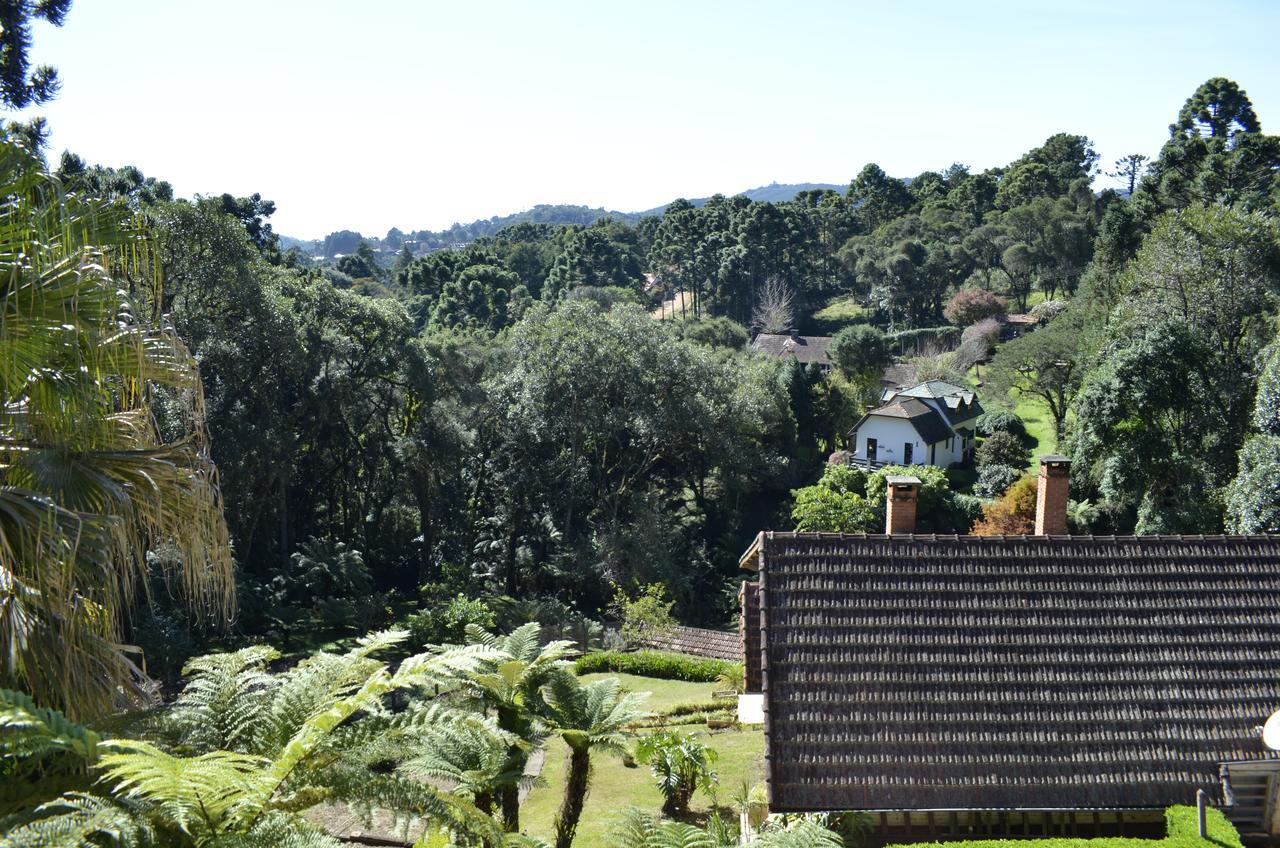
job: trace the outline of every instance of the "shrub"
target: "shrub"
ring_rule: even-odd
[[[364,629],[372,625],[383,611],[385,596],[375,592],[373,582],[360,552],[344,543],[310,537],[290,558],[287,564],[267,582],[249,585],[249,594],[255,596],[249,605],[264,620],[261,628],[284,639],[314,627],[329,628],[340,627]]]
[[[702,319],[673,322],[676,334],[684,339],[713,348],[727,348],[737,350],[745,349],[751,339],[747,330],[739,324],[725,317],[715,317]]]
[[[1047,300],[1033,306],[1029,311],[1032,316],[1038,319],[1039,324],[1043,324],[1047,323],[1063,313],[1067,309],[1068,305],[1066,301],[1058,299]]]
[[[992,465],[1000,465],[1015,468],[1022,468],[1026,466],[1026,449],[1021,439],[1010,433],[1003,431],[996,431],[985,438],[975,451],[975,460],[979,469]]]
[[[1109,837],[1090,839],[1067,838],[1007,839],[987,839],[938,843],[914,843],[907,845],[890,845],[886,848],[944,848],[997,848],[1092,848],[1241,848],[1242,844],[1239,834],[1219,809],[1210,807],[1206,812],[1208,839],[1201,839],[1198,834],[1198,815],[1195,807],[1178,805],[1168,808],[1165,813],[1166,835],[1163,839],[1139,839],[1119,837]]]
[[[850,379],[878,378],[884,368],[891,364],[892,360],[884,334],[877,328],[867,325],[853,325],[842,329],[834,337],[830,347],[830,356],[836,367]]]
[[[465,642],[465,631],[468,624],[474,624],[488,631],[495,627],[495,613],[483,602],[460,593],[446,603],[431,606],[409,616],[407,622],[412,647],[419,648],[427,645],[450,644],[461,644]]]
[[[949,349],[953,348],[960,342],[961,328],[953,326],[942,326],[901,331],[887,335],[886,339],[895,355],[907,355],[916,353],[928,347],[935,347]]]
[[[670,632],[677,624],[671,612],[675,602],[667,598],[665,587],[661,584],[650,584],[643,587],[635,598],[629,598],[620,587],[615,596],[614,603],[622,617],[621,633],[628,640],[638,640],[657,635],[663,635]]]
[[[987,318],[965,328],[961,336],[961,344],[968,343],[984,347],[988,353],[999,342],[1001,326],[995,318]]]
[[[710,792],[718,781],[718,776],[712,767],[718,753],[695,736],[663,730],[642,738],[636,747],[636,760],[650,766],[658,788],[664,797],[662,812],[665,817],[676,818],[687,812],[690,799],[698,788]]]
[[[963,289],[955,293],[943,309],[943,315],[951,324],[962,327],[966,327],[988,318],[1005,313],[1007,305],[1004,299],[986,290],[978,288],[976,289]]]
[[[643,650],[634,652],[604,651],[587,654],[576,661],[576,670],[578,674],[605,672],[623,673],[649,677],[697,682],[716,682],[722,674],[730,673],[731,667],[741,665],[730,661],[690,656],[660,651]]]
[[[1033,477],[1027,476],[1018,480],[998,499],[982,506],[982,516],[974,525],[971,531],[973,535],[1024,535],[1033,533],[1037,493],[1037,483]]]
[[[985,437],[997,432],[1006,432],[1012,434],[1020,439],[1024,439],[1027,434],[1025,424],[1022,419],[1012,412],[1004,410],[994,410],[979,416],[976,422],[976,427],[978,434]]]
[[[992,464],[981,468],[974,489],[979,496],[990,499],[998,497],[1022,476],[1022,472],[1010,466],[997,464]]]

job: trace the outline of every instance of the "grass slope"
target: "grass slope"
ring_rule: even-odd
[[[574,844],[575,848],[609,848],[612,844],[609,832],[626,808],[633,806],[657,813],[663,801],[646,766],[628,768],[616,757],[600,754],[592,757],[593,771],[589,793]],[[704,724],[676,728],[681,732],[701,734],[718,753],[719,795],[723,805],[744,780],[754,784],[763,778],[763,733],[758,729],[710,732]],[[554,835],[553,823],[563,795],[567,747],[557,738],[548,742],[539,785],[533,789],[521,810],[521,825],[524,833],[551,841]],[[654,679],[624,674],[592,674],[582,676],[584,681],[615,676],[632,690],[652,692],[647,709],[659,711],[681,704],[709,700],[716,684]],[[711,808],[711,799],[701,792],[694,797],[691,807],[694,817],[703,817]]]
[[[1037,396],[1026,394],[1019,394],[1012,411],[1021,418],[1025,424],[1028,434],[1034,442],[1029,448],[1028,455],[1029,468],[1034,471],[1038,466],[1040,456],[1057,452],[1057,443],[1054,431],[1052,418],[1044,401]]]

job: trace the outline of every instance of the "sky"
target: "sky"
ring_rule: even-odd
[[[1280,129],[1280,0],[1197,2],[922,2],[771,2],[700,0],[522,0],[363,0],[76,0],[62,29],[37,23],[32,59],[57,66],[63,84],[57,100],[32,111],[50,121],[52,159],[66,148],[99,165],[132,165],[173,185],[178,195],[259,193],[276,202],[275,231],[303,239],[343,228],[380,236],[393,226],[409,232],[516,212],[539,203],[572,203],[633,212],[677,198],[736,192],[777,181],[846,183],[869,161],[902,178],[962,161],[976,170],[1006,164],[1057,131],[1088,135],[1107,164],[1127,153],[1157,154],[1182,103],[1204,79],[1227,75],[1246,89],[1267,131]]]

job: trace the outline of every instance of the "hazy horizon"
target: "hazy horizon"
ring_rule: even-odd
[[[1027,10],[1012,2],[959,11],[949,3],[922,3],[904,11],[867,4],[656,3],[615,9],[586,3],[434,5],[387,1],[352,12],[348,4],[228,1],[215,6],[135,0],[109,4],[79,0],[61,30],[37,24],[32,59],[57,66],[64,86],[52,104],[22,114],[46,116],[52,129],[51,160],[68,148],[92,163],[135,166],[172,184],[179,195],[258,192],[277,203],[276,231],[308,240],[342,228],[379,236],[392,227],[433,230],[545,204],[577,204],[627,212],[654,208],[681,196],[700,197],[776,183],[847,182],[869,161],[902,178],[962,161],[976,170],[1006,164],[1057,131],[1091,137],[1105,167],[1124,153],[1156,155],[1182,102],[1209,76],[1230,76],[1247,91],[1267,131],[1280,119],[1280,61],[1269,41],[1280,26],[1280,4],[1235,1],[1208,18],[1194,3],[1076,4],[1069,9]]]

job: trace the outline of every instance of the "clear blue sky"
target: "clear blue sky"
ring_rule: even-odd
[[[173,183],[179,195],[259,192],[277,202],[276,231],[309,239],[343,227],[378,236],[394,225],[407,231],[513,212],[538,203],[580,203],[629,211],[654,207],[677,197],[735,192],[770,182],[847,182],[869,160],[900,177],[962,161],[978,169],[1006,163],[1058,130],[1089,135],[1107,163],[1128,152],[1157,153],[1181,104],[1200,82],[1218,74],[1236,79],[1251,97],[1267,131],[1280,132],[1280,2],[775,2],[640,2],[309,0],[76,0],[62,30],[38,24],[34,59],[57,65],[64,83],[59,99],[39,110],[52,124],[54,158],[66,147],[99,164],[130,164]]]

